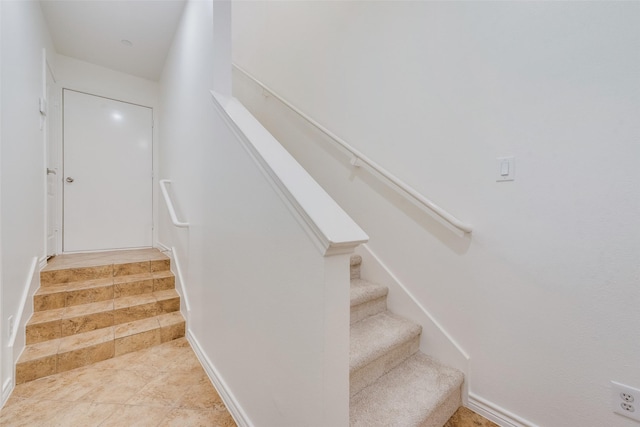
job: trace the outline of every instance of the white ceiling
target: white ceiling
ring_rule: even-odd
[[[159,79],[163,66],[185,4],[185,0],[41,0],[42,9],[58,53],[123,72],[155,81]],[[120,40],[128,40],[134,44],[130,47],[123,45]]]

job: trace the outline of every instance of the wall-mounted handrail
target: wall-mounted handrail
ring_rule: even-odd
[[[189,222],[182,222],[178,220],[174,206],[172,201],[168,193],[166,186],[167,183],[171,184],[171,180],[164,179],[159,181],[159,183],[170,217],[172,222],[174,226],[182,228],[189,228]]]
[[[418,203],[418,205],[425,207],[436,214],[456,228],[466,233],[471,233],[473,229],[471,225],[461,221],[402,181],[346,142],[293,105],[245,70],[236,64],[232,65],[248,78],[268,92],[294,112],[327,136],[345,150],[353,157],[351,163],[355,166],[365,165],[377,175],[381,177],[394,188],[409,199]]]

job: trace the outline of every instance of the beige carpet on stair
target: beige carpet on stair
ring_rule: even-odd
[[[419,426],[432,427],[441,427],[460,404],[459,387],[463,379],[462,375],[459,371],[435,363],[428,357],[420,353],[416,353],[404,363],[381,378],[374,386],[366,388],[351,399],[350,420],[352,427],[390,426],[399,427]],[[457,399],[448,399],[449,395],[443,396],[441,391],[450,389],[457,393]],[[418,410],[413,403],[417,400],[425,403]],[[422,421],[428,412],[432,412],[426,424]],[[384,411],[379,410],[384,407]]]

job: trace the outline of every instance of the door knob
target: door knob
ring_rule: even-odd
[[[66,180],[67,183],[71,183],[75,181],[74,180],[72,177],[67,177]]]

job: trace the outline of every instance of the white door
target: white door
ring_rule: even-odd
[[[64,177],[63,188],[63,251],[67,252],[148,247],[152,245],[152,113],[150,108],[64,89],[63,100],[64,107],[63,158]]]

